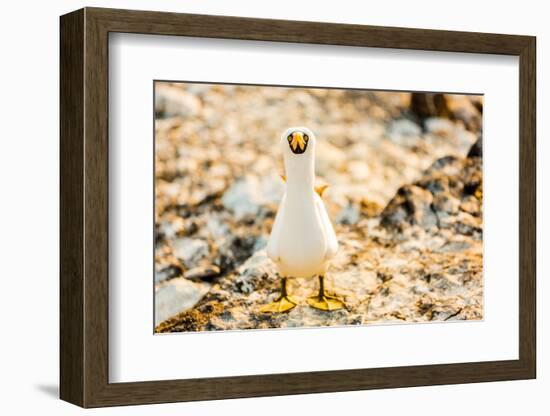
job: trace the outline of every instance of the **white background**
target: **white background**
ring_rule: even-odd
[[[322,4],[280,0],[276,2],[214,1],[89,1],[65,1],[5,3],[0,16],[0,27],[2,31],[1,94],[2,145],[0,152],[2,195],[0,218],[3,290],[0,305],[3,332],[0,359],[1,379],[0,409],[7,414],[77,414],[83,410],[57,400],[58,372],[58,88],[58,16],[83,5],[190,12],[383,25],[526,34],[538,35],[537,89],[538,95],[538,241],[538,311],[539,349],[538,380],[314,395],[163,405],[88,411],[87,414],[191,414],[195,415],[218,414],[280,414],[284,408],[295,414],[315,412],[320,415],[337,413],[432,414],[460,415],[469,414],[522,414],[543,415],[549,412],[550,365],[544,354],[549,332],[541,331],[547,314],[542,301],[550,298],[549,286],[542,280],[549,263],[543,257],[543,244],[550,232],[548,222],[542,220],[542,212],[549,209],[548,190],[543,194],[543,185],[548,179],[548,169],[542,165],[550,162],[550,146],[544,142],[543,120],[544,104],[550,97],[550,90],[543,65],[550,55],[550,34],[544,2],[526,0],[509,6],[504,2],[461,1],[443,5],[439,2],[379,2],[372,4],[343,0]]]
[[[514,359],[518,359],[518,277],[510,270],[518,270],[518,194],[519,172],[518,137],[518,90],[519,70],[517,57],[366,48],[338,47],[206,39],[184,39],[175,37],[116,34],[110,39],[110,142],[109,146],[110,168],[110,270],[109,277],[110,381],[120,382],[381,367]],[[153,150],[152,79],[213,80],[232,83],[259,82],[270,84],[351,87],[429,91],[477,92],[484,94],[484,251],[484,321],[403,325],[375,325],[340,328],[290,329],[275,331],[227,331],[196,334],[151,335],[152,324],[153,216]],[[265,358],[280,356],[280,345],[290,346],[283,360]],[[300,68],[280,65],[300,56]],[[502,239],[502,230],[507,230],[507,239]],[[202,355],[208,360],[192,360]]]

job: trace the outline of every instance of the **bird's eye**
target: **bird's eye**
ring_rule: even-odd
[[[306,142],[310,139],[309,138],[307,134],[304,134],[304,139]]]
[[[287,138],[289,142],[292,141],[292,135],[289,135]]]

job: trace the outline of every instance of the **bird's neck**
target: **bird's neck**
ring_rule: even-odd
[[[301,158],[285,158],[285,169],[287,188],[289,192],[297,191],[299,192],[308,189],[313,190],[315,177],[314,168],[314,158],[306,156],[303,161]]]

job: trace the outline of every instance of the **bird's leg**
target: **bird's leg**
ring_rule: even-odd
[[[311,307],[322,310],[327,311],[332,311],[342,309],[346,307],[345,303],[340,299],[338,297],[329,295],[325,292],[324,279],[324,275],[319,275],[319,291],[317,295],[309,297],[307,300],[307,302]]]
[[[261,307],[260,311],[266,313],[287,312],[294,308],[298,303],[288,295],[287,288],[287,278],[283,277],[281,280],[281,292],[278,298],[272,302],[268,304]]]

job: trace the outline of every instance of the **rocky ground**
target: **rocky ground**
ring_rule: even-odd
[[[164,332],[363,324],[401,321],[410,322],[481,319],[483,310],[482,259],[482,226],[481,97],[352,91],[219,86],[156,83],[156,245],[155,302],[156,332]],[[301,304],[288,313],[272,315],[260,313],[259,308],[277,295],[280,281],[274,265],[265,255],[265,245],[284,188],[282,160],[277,150],[279,135],[288,126],[305,125],[318,134],[317,171],[319,182],[331,185],[323,196],[341,246],[327,273],[327,288],[345,299],[348,309],[331,312],[316,311],[305,304],[305,299],[316,292],[316,279],[292,279],[288,288]]]

